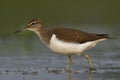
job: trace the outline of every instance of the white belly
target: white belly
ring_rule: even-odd
[[[102,41],[106,39],[101,39],[94,41],[87,42],[82,44],[74,43],[67,42],[57,39],[55,34],[53,34],[50,41],[50,45],[48,46],[52,51],[62,54],[74,54],[79,55],[84,51],[90,48],[95,46],[99,41]]]

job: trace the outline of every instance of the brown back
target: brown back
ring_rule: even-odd
[[[52,34],[55,34],[58,39],[68,42],[82,43],[83,43],[96,40],[106,38],[108,38],[108,35],[106,34],[98,34],[88,33],[81,31],[73,29],[67,28],[56,28],[52,30]]]

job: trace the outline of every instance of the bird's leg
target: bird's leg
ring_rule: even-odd
[[[66,71],[69,71],[70,66],[72,63],[72,55],[68,55],[69,61],[65,68]]]
[[[88,60],[89,68],[90,66],[90,71],[95,70],[97,70],[93,68],[90,57],[88,57],[90,56],[84,53],[81,54]]]

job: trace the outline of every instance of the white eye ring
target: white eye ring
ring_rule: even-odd
[[[32,22],[34,23],[30,23],[33,25],[35,25],[35,22]]]

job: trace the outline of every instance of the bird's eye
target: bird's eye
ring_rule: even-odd
[[[34,21],[33,23],[30,24],[35,25]]]

